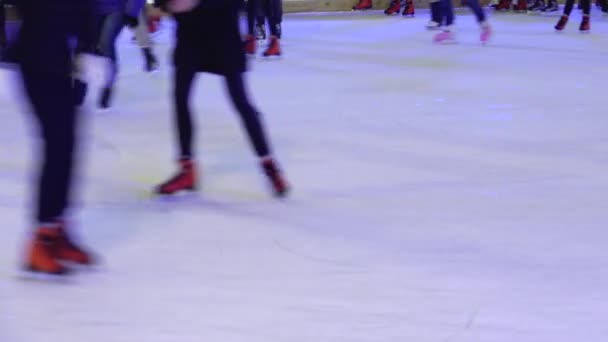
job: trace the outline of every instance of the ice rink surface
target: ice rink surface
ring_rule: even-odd
[[[380,12],[287,16],[284,25],[284,59],[278,62],[253,61],[248,76],[252,97],[264,116],[278,156],[295,190],[287,201],[272,200],[218,77],[200,75],[193,102],[199,122],[198,149],[203,170],[203,190],[200,195],[158,200],[150,196],[151,188],[174,172],[169,69],[170,28],[160,35],[156,49],[164,64],[160,74],[143,74],[141,53],[125,32],[120,43],[121,72],[114,109],[98,113],[93,95],[82,118],[84,144],[75,215],[79,235],[103,257],[103,264],[95,271],[83,271],[61,283],[23,280],[17,273],[30,220],[35,134],[11,72],[0,71],[0,333],[0,342],[364,342],[608,342],[608,164],[608,20],[594,11],[591,35],[578,34],[578,11],[563,35],[552,31],[558,16],[492,15],[495,39],[485,48],[478,43],[478,28],[468,11],[458,12],[458,45],[436,46],[431,43],[433,33],[424,30],[429,13],[420,10],[416,19],[386,18]],[[89,61],[94,89],[99,85],[99,60]]]

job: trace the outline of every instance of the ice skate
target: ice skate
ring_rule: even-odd
[[[583,16],[579,29],[581,33],[588,33],[590,30],[590,19],[589,15],[583,15]]]
[[[401,8],[401,0],[392,0],[389,5],[389,7],[383,12],[387,15],[392,15],[400,12]]]
[[[555,12],[559,10],[559,6],[557,2],[557,0],[549,0],[549,1],[546,6],[541,9],[541,12],[544,13],[548,13]]]
[[[536,0],[532,5],[528,7],[528,12],[531,13],[538,13],[545,7],[545,3],[544,0]]]
[[[158,71],[159,66],[158,61],[156,57],[153,53],[150,48],[144,48],[143,51],[145,61],[144,70],[147,72],[153,72]]]
[[[487,44],[490,40],[492,36],[493,32],[491,26],[486,22],[485,22],[481,24],[481,29],[480,40],[483,45]]]
[[[371,9],[373,6],[372,0],[360,0],[352,9],[353,11],[366,10]]]
[[[569,18],[568,15],[562,15],[559,20],[557,24],[555,26],[555,30],[558,31],[562,31],[565,27],[567,24]]]
[[[455,43],[455,36],[452,29],[448,27],[444,29],[439,33],[438,33],[434,36],[433,41],[438,44],[446,44]]]
[[[413,0],[406,0],[405,7],[402,13],[403,16],[415,17],[415,9],[414,5]]]
[[[513,11],[518,12],[527,12],[528,9],[528,5],[527,0],[518,0],[513,6]]]
[[[30,272],[54,275],[63,275],[68,273],[68,269],[61,264],[59,257],[59,250],[61,243],[61,238],[59,230],[57,226],[50,225],[39,227],[30,244],[26,258],[25,266],[25,270]]]
[[[172,195],[184,191],[195,191],[197,188],[197,182],[196,169],[194,164],[191,159],[183,159],[179,161],[180,169],[178,173],[173,177],[164,183],[163,183],[156,188],[155,193],[161,195]]]
[[[267,158],[262,160],[262,167],[264,172],[268,178],[271,184],[275,196],[280,197],[285,197],[289,191],[289,187],[280,170],[277,166],[273,159]]]
[[[280,46],[280,42],[279,38],[275,36],[271,36],[270,38],[270,42],[267,49],[264,51],[263,56],[268,58],[269,57],[278,57],[282,54]]]
[[[425,25],[426,29],[431,30],[436,30],[440,29],[441,26],[440,23],[432,20]]]
[[[113,90],[112,87],[104,87],[101,92],[98,103],[98,107],[103,110],[110,108],[111,104]]]
[[[246,54],[252,56],[256,54],[257,48],[257,42],[256,38],[252,35],[247,35],[245,39],[245,50]]]

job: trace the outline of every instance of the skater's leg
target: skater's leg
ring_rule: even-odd
[[[583,14],[588,16],[590,13],[591,5],[591,1],[589,0],[580,0],[580,2],[583,12]]]
[[[193,143],[193,134],[194,128],[192,120],[189,102],[192,86],[196,73],[193,69],[177,67],[174,72],[174,90],[173,95],[175,115],[175,122],[180,150],[180,159],[189,159],[193,157],[193,153],[192,149]]]
[[[118,60],[116,50],[116,40],[125,24],[124,21],[124,15],[121,13],[113,13],[107,16],[106,16],[103,22],[98,45],[98,48],[102,56],[109,58],[110,62],[110,66],[107,73],[105,81],[105,88],[111,88],[115,82],[116,77],[118,73]]]
[[[442,19],[441,6],[442,6],[440,1],[438,0],[437,1],[433,0],[430,4],[431,14],[431,21],[437,23],[437,24],[441,24]]]
[[[574,4],[575,0],[566,0],[564,10],[564,15],[570,16],[569,15],[571,14]]]
[[[135,36],[138,46],[143,50],[152,48],[153,43],[150,37],[147,21],[147,16],[145,12],[145,7],[140,13],[138,19],[138,24],[134,31]]]
[[[5,47],[7,41],[6,32],[6,14],[4,4],[4,0],[0,0],[0,49],[4,47]]]
[[[442,0],[440,1],[441,5],[441,11],[443,18],[444,22],[443,24],[448,27],[453,25],[454,23],[454,12],[453,5],[451,1],[452,0]]]
[[[282,0],[266,0],[267,7],[266,8],[266,13],[269,23],[271,35],[276,37],[280,39],[282,34],[281,30],[281,26],[283,14]]]
[[[242,72],[225,76],[228,91],[233,105],[240,115],[241,119],[256,153],[260,157],[264,157],[269,156],[271,152],[267,140],[259,114],[253,106],[247,96]]]
[[[59,76],[51,74],[45,74],[34,71],[22,70],[23,78],[26,93],[31,101],[34,112],[40,124],[43,147],[43,157],[39,182],[37,220],[42,223],[49,223],[62,217],[69,203],[69,196],[74,158],[75,129],[76,113],[72,99],[72,82],[70,76]]]
[[[478,0],[466,0],[466,3],[471,9],[474,13],[478,22],[483,24],[486,20],[486,15],[480,4]]]
[[[247,31],[249,35],[254,35],[255,33],[256,18],[258,13],[259,1],[260,0],[248,0],[247,3],[247,27],[248,31]]]

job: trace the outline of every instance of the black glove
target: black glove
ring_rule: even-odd
[[[138,18],[136,17],[131,16],[127,14],[124,15],[124,20],[127,26],[131,28],[135,28],[138,26],[139,22]]]

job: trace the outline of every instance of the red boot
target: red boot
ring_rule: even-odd
[[[555,27],[556,30],[558,31],[562,31],[565,27],[568,22],[569,17],[567,16],[569,15],[562,15]]]
[[[527,2],[527,0],[518,0],[516,4],[513,6],[513,10],[518,12],[522,11],[527,11],[528,7]]]
[[[245,39],[245,48],[246,54],[251,55],[255,55],[257,48],[257,43],[256,38],[252,35],[247,35]]]
[[[401,0],[392,0],[389,5],[389,7],[383,12],[387,15],[391,15],[400,12],[401,6],[400,7]]]
[[[181,191],[193,191],[197,189],[196,180],[196,172],[194,164],[192,160],[188,159],[181,159],[180,162],[180,170],[177,175],[176,175],[166,182],[158,186],[155,192],[160,195],[171,195],[177,193]]]
[[[500,0],[498,4],[496,5],[495,9],[498,10],[509,10],[511,7],[511,0]]]
[[[280,42],[279,38],[275,36],[271,36],[270,38],[270,42],[268,48],[264,51],[263,56],[265,57],[280,56],[281,54]]]
[[[359,2],[351,9],[356,10],[365,10],[370,9],[373,7],[372,0],[359,0]]]
[[[59,261],[58,251],[61,243],[61,239],[60,232],[57,226],[46,226],[38,228],[35,236],[32,239],[26,259],[26,263],[25,268],[29,271],[55,275],[62,275],[68,273],[68,270]]]
[[[580,32],[581,32],[585,33],[590,31],[590,20],[589,15],[583,15],[583,17],[579,28]]]
[[[94,259],[91,253],[87,252],[83,248],[78,246],[69,236],[65,228],[65,223],[60,223],[58,229],[59,234],[57,256],[58,259],[83,265],[90,265],[94,264]]]
[[[289,191],[289,186],[273,159],[264,159],[262,162],[262,167],[269,180],[271,183],[275,196],[280,197],[285,197]]]
[[[405,8],[402,14],[403,16],[407,16],[414,17],[415,13],[415,10],[413,0],[406,0]]]

